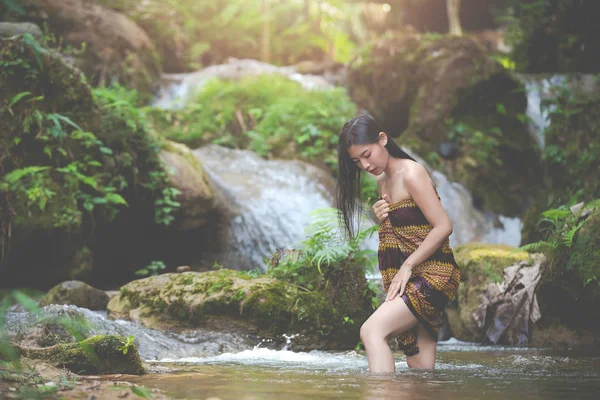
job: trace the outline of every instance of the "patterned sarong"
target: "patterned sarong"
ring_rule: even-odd
[[[443,321],[443,311],[446,304],[456,293],[460,279],[460,273],[447,238],[436,252],[424,262],[413,267],[411,276],[401,297],[418,320],[422,323],[433,339],[437,341],[438,331]],[[408,256],[414,252],[433,228],[429,223],[415,202],[411,199],[406,199],[390,205],[388,216],[381,224],[379,228],[379,242],[378,253],[379,267],[383,280],[384,288],[387,293],[392,280]],[[401,334],[397,339],[400,347],[408,357],[419,353],[416,326],[414,328]]]

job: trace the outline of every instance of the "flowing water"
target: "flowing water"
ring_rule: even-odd
[[[305,229],[308,224],[310,211],[334,206],[335,181],[325,171],[307,163],[284,160],[267,160],[250,151],[228,149],[214,144],[195,149],[194,153],[202,163],[208,175],[223,197],[231,215],[226,232],[226,244],[221,251],[210,255],[225,265],[245,265],[265,270],[265,261],[277,248],[296,248],[305,237]],[[473,206],[471,195],[462,185],[450,181],[441,172],[430,170],[437,185],[442,203],[448,213],[454,228],[449,240],[452,246],[471,242],[500,243],[516,246],[520,244],[522,223],[519,219],[482,212]],[[373,235],[365,245],[373,250],[377,248],[377,236]],[[429,168],[425,162],[416,157],[422,163]]]
[[[523,347],[484,346],[451,339],[438,344],[437,363],[434,371],[408,369],[404,355],[395,352],[396,373],[389,375],[369,375],[365,351],[327,351],[293,352],[286,349],[273,349],[229,334],[194,330],[178,334],[153,330],[128,321],[106,319],[104,312],[95,312],[73,306],[52,305],[41,309],[45,316],[84,316],[90,323],[90,334],[117,334],[125,336],[133,335],[140,354],[154,373],[141,376],[117,375],[98,376],[93,379],[123,380],[162,390],[175,399],[200,399],[217,398],[222,400],[319,399],[482,399],[490,400],[511,398],[528,399],[596,399],[600,391],[600,353],[583,354],[568,350],[535,349]],[[11,337],[29,329],[37,318],[24,311],[13,310],[8,313],[6,326]]]
[[[600,358],[551,351],[457,344],[451,341],[438,345],[436,370],[408,370],[403,354],[395,354],[397,373],[386,376],[369,375],[367,359],[363,351],[296,353],[284,350],[256,349],[204,358],[169,359],[157,364],[173,368],[168,374],[123,378],[147,387],[160,389],[177,399],[196,399],[217,398],[222,400],[267,399],[403,399],[505,399],[509,398],[564,399],[596,399],[600,389]]]

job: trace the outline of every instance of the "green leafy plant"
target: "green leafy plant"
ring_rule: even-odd
[[[151,276],[158,275],[161,271],[165,269],[166,267],[165,263],[162,261],[152,261],[149,265],[144,268],[140,269],[135,272],[136,275],[141,276]]]
[[[129,350],[134,344],[134,339],[135,339],[133,335],[130,335],[130,336],[126,338],[126,342],[123,346],[119,348],[119,352],[120,351],[124,352],[122,353],[126,355]]]
[[[337,163],[337,143],[339,131],[344,122],[356,113],[356,107],[343,89],[306,90],[301,85],[286,78],[274,75],[263,75],[238,81],[224,81],[214,80],[206,84],[193,100],[181,110],[167,111],[150,108],[144,110],[154,129],[169,139],[185,143],[193,147],[208,143],[214,143],[228,147],[250,149],[262,156],[273,158],[298,158],[323,164],[335,170]]]
[[[552,263],[562,262],[566,263],[575,235],[585,222],[585,219],[581,219],[579,213],[574,213],[565,205],[556,208],[543,211],[538,222],[538,228],[543,236],[543,240],[530,243],[523,245],[518,249],[532,252],[542,252],[549,256]],[[584,206],[582,210],[595,208],[600,206],[600,201],[594,201]]]
[[[306,290],[333,290],[334,295],[345,278],[354,274],[364,276],[365,272],[372,272],[376,260],[375,251],[361,247],[364,240],[377,231],[378,225],[359,230],[357,236],[349,241],[345,239],[339,228],[339,215],[337,209],[329,208],[314,210],[310,215],[311,221],[306,231],[307,237],[302,243],[301,249],[295,253],[295,257],[284,258],[275,266],[271,266],[267,271],[267,275],[293,283]],[[373,286],[366,285],[363,296],[370,299],[376,303],[376,293]]]

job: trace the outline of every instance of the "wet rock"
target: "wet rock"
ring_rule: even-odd
[[[578,328],[576,330],[558,322],[553,322],[543,319],[532,327],[531,338],[529,345],[534,347],[560,349],[567,349],[587,352],[597,350],[600,346],[600,336],[597,329],[586,329]]]
[[[145,373],[137,349],[133,343],[128,343],[127,338],[111,335],[97,335],[78,343],[60,344],[45,348],[27,348],[18,346],[19,353],[28,358],[43,360],[53,366],[64,367],[74,372],[82,374],[130,374],[139,375]]]
[[[437,152],[442,158],[450,160],[455,159],[458,155],[459,151],[459,147],[455,144],[450,142],[442,142],[444,143],[440,143],[438,147]]]
[[[110,297],[103,291],[95,288],[81,281],[66,281],[52,288],[40,301],[40,306],[45,306],[51,304],[71,304],[92,310],[105,310]]]
[[[18,23],[6,22],[0,22],[0,37],[8,37],[21,34],[28,33],[36,37],[41,37],[43,34],[40,28],[35,24],[27,22]]]
[[[173,226],[183,231],[199,228],[206,223],[208,214],[214,211],[215,190],[200,161],[186,145],[168,141],[159,155],[169,175],[170,184],[180,192],[176,199],[181,205],[173,222]]]
[[[327,293],[302,289],[290,283],[265,276],[253,277],[243,272],[223,269],[218,271],[198,272],[168,273],[131,282],[121,288],[120,294],[111,299],[108,305],[109,317],[133,320],[155,329],[181,329],[189,327],[200,327],[215,331],[224,331],[245,336],[275,338],[280,341],[283,333],[302,333],[293,343],[294,349],[337,348],[353,348],[361,322],[365,320],[371,311],[367,303],[363,309],[355,309],[356,295],[353,301],[347,299],[337,305]],[[337,313],[338,309],[353,320],[355,324],[345,324],[342,317]],[[342,299],[343,288],[338,288],[338,293]]]

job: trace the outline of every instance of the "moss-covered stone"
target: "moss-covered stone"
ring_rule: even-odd
[[[154,45],[144,30],[124,14],[87,0],[49,0],[41,2],[34,0],[22,0],[26,14],[23,18],[46,24],[51,34],[63,41],[65,49],[68,45],[78,49],[85,43],[82,51],[70,51],[69,55],[74,64],[84,73],[91,84],[100,86],[117,82],[125,84],[145,93],[150,93],[156,80],[160,77],[161,69],[159,59]]]
[[[277,337],[284,333],[301,333],[302,337],[295,341],[296,348],[351,348],[356,344],[358,328],[368,315],[369,310],[362,310],[362,315],[351,315],[356,324],[344,324],[327,295],[323,292],[302,290],[298,286],[276,279],[263,276],[252,278],[244,272],[223,269],[218,271],[202,272],[186,272],[179,274],[164,274],[131,282],[121,288],[120,294],[111,299],[107,308],[111,317],[127,318],[138,321],[147,326],[164,329],[197,326],[218,330],[228,329],[270,337]]]
[[[590,304],[600,304],[600,205],[591,214],[576,234],[571,250],[571,254],[567,266],[567,270],[573,270],[578,279],[578,283],[584,288],[584,293],[581,293],[581,297],[589,297]]]
[[[471,341],[481,341],[485,335],[477,326],[472,315],[480,304],[487,284],[493,282],[501,282],[503,278],[503,269],[520,261],[530,261],[530,255],[526,252],[513,250],[512,246],[473,243],[457,246],[454,250],[454,255],[461,272],[461,281],[456,298],[446,310],[453,336],[460,340]]]
[[[27,358],[40,359],[52,365],[67,368],[75,373],[86,374],[130,374],[139,375],[145,373],[136,346],[123,337],[111,335],[97,335],[77,343],[62,344],[40,349],[19,347],[20,353]]]
[[[441,170],[452,180],[461,183],[471,192],[476,206],[507,215],[517,215],[523,212],[528,198],[539,183],[536,148],[524,124],[526,101],[522,84],[469,37],[422,35],[409,30],[389,35],[370,44],[349,64],[348,85],[352,98],[380,120],[385,131],[395,137],[399,136],[398,141]],[[438,151],[442,145],[451,144],[457,148],[456,154],[443,161]]]
[[[11,286],[32,286],[46,289],[60,281],[82,277],[105,285],[107,279],[116,278],[121,284],[124,271],[132,273],[152,260],[162,259],[147,253],[147,243],[135,248],[128,239],[124,250],[117,247],[126,242],[114,232],[124,232],[127,237],[148,237],[169,221],[172,204],[158,201],[170,196],[168,176],[160,159],[160,139],[152,135],[136,105],[135,93],[124,89],[91,89],[82,73],[58,54],[29,35],[0,40],[0,150],[0,168],[3,178],[0,184],[0,220],[2,241],[11,240],[2,246],[11,250],[3,255],[2,283]],[[100,255],[114,255],[116,259],[101,259]],[[21,175],[5,178],[15,171]]]
[[[589,329],[597,329],[596,321],[600,318],[600,311],[597,306],[600,300],[600,209],[596,208],[577,232],[566,257],[561,257],[553,262],[549,271],[543,276],[538,289],[538,297],[543,317],[543,324],[547,326],[554,324],[560,324],[574,330]]]
[[[40,306],[45,306],[51,304],[70,304],[85,308],[92,310],[101,310],[105,309],[109,299],[108,295],[103,291],[95,288],[81,281],[66,281],[52,288],[44,297],[40,302]]]

